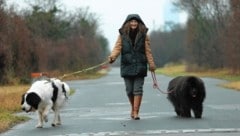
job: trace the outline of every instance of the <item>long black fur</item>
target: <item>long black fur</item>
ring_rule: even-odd
[[[171,89],[173,92],[168,94],[168,98],[174,107],[177,116],[186,117],[191,117],[191,110],[193,111],[195,118],[202,118],[203,107],[203,103],[206,96],[206,93],[204,83],[199,77],[193,76],[180,76],[176,77],[169,82],[168,88],[169,92]]]

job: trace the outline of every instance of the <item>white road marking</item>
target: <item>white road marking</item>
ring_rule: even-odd
[[[222,110],[240,110],[240,104],[224,104],[220,105],[207,105],[205,106],[209,107],[213,109]]]
[[[240,132],[240,128],[215,128],[211,129],[211,128],[209,129],[194,129],[176,130],[152,130],[136,131],[122,131],[106,132],[88,133],[75,134],[57,135],[53,135],[56,136],[112,136],[129,135],[148,135],[171,134],[177,134],[194,133],[219,133],[219,132],[223,133],[223,132],[227,133]]]

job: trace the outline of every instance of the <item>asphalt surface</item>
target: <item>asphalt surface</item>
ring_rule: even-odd
[[[208,78],[203,78],[207,92],[207,96],[204,104],[203,119],[197,119],[191,118],[189,119],[177,118],[172,106],[166,98],[166,94],[163,94],[152,88],[152,81],[150,73],[145,80],[144,89],[144,94],[140,114],[141,120],[136,121],[130,119],[130,107],[124,89],[123,79],[120,76],[118,68],[112,68],[108,75],[100,79],[75,81],[68,82],[71,88],[77,89],[76,90],[75,94],[70,97],[68,103],[61,111],[62,125],[57,127],[52,127],[51,123],[53,116],[51,112],[49,116],[49,122],[45,123],[43,128],[35,128],[37,121],[37,113],[19,113],[22,115],[29,116],[31,120],[13,127],[13,128],[5,133],[1,134],[1,136],[240,136],[240,94],[238,91],[222,88],[217,85],[226,81]],[[157,79],[161,89],[165,90],[171,78],[161,75],[157,75]]]

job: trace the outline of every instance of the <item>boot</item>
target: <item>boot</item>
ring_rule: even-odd
[[[136,96],[134,96],[133,110],[133,119],[135,120],[139,120],[140,118],[138,114],[139,114],[140,104],[141,106],[142,96],[140,95]]]
[[[133,108],[134,104],[133,106],[134,102],[134,96],[128,96],[129,101],[131,105],[131,112],[130,117],[133,119],[134,118],[133,113]]]

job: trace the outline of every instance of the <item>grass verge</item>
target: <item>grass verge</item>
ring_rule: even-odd
[[[15,113],[20,111],[21,96],[26,90],[26,89],[30,87],[26,85],[22,85],[18,86],[6,86],[0,87],[0,133],[5,131],[9,129],[11,127],[18,123],[28,120],[28,118],[23,116],[19,116],[13,113]]]
[[[14,125],[25,121],[29,119],[30,118],[28,118],[24,116],[19,116],[15,115],[12,113],[8,111],[0,110],[1,114],[0,112],[0,133],[4,132]]]
[[[156,72],[156,73],[165,75],[175,77],[175,76],[184,75],[193,75],[201,77],[211,77],[225,80],[229,81],[229,82],[222,84],[220,84],[220,86],[233,89],[240,91],[240,75],[233,74],[232,75],[230,71],[226,69],[208,70],[203,70],[195,72],[187,72],[186,70],[186,66],[182,64],[171,64],[173,65],[168,65],[162,68],[157,69]]]

